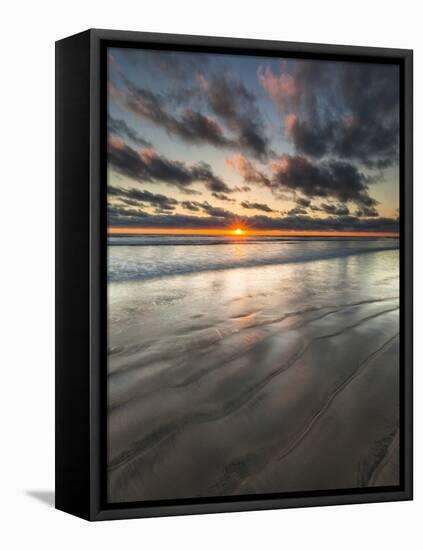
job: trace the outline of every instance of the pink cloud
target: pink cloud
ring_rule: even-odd
[[[293,100],[297,94],[297,88],[294,77],[287,73],[281,73],[279,76],[273,73],[270,67],[259,66],[257,73],[258,81],[271,98],[275,104],[280,107]]]
[[[289,156],[287,155],[282,155],[278,160],[271,163],[271,168],[273,173],[276,174],[281,173],[285,173],[288,171],[289,167]]]
[[[266,175],[262,172],[254,167],[252,163],[245,157],[241,154],[236,154],[231,158],[226,158],[225,163],[228,167],[234,170],[243,177],[245,182],[254,183],[259,183],[270,187],[270,181]]]
[[[298,122],[298,118],[296,114],[292,113],[289,114],[285,116],[285,125],[286,131],[288,135],[292,135],[294,129]]]
[[[146,148],[139,152],[139,156],[147,163],[157,157],[157,155],[156,151],[152,148]]]
[[[253,170],[252,163],[241,154],[237,154],[232,158],[225,158],[225,164],[236,171],[244,177],[252,170]]]
[[[126,146],[126,145],[122,139],[115,137],[109,137],[108,142],[109,147],[119,150],[124,150]]]

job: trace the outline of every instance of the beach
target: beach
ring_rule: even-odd
[[[108,502],[123,502],[340,489],[399,485],[399,252],[397,239],[274,238],[174,237],[159,236],[109,238],[108,259]]]

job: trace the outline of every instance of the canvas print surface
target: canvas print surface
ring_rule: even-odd
[[[107,494],[110,503],[285,493],[395,486],[399,484],[399,69],[396,65],[121,48],[109,48],[107,101],[108,163],[107,185],[108,241]]]

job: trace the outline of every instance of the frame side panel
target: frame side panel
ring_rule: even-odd
[[[56,368],[56,403],[56,444],[56,508],[89,519],[90,475],[89,459],[90,455],[89,405],[90,401],[89,366],[89,162],[89,149],[90,33],[86,32],[56,43]]]
[[[409,499],[413,499],[413,53],[411,50],[404,58],[404,122],[405,126],[404,137],[404,205],[402,205],[401,215],[404,216],[404,269],[403,292],[404,324],[403,328],[404,352],[403,356],[405,375],[403,396],[405,400],[404,407],[404,447],[403,451],[404,463],[404,476],[405,490]]]

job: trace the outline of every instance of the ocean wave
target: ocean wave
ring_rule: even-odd
[[[380,240],[360,244],[352,242],[345,247],[345,243],[325,243],[312,245],[308,241],[307,246],[285,246],[290,243],[283,244],[275,250],[275,245],[269,245],[263,246],[259,243],[247,248],[247,253],[243,255],[216,253],[215,247],[206,247],[207,252],[190,253],[180,250],[172,255],[171,246],[168,254],[164,253],[165,246],[160,250],[160,255],[154,252],[146,253],[146,247],[142,247],[135,252],[131,253],[132,246],[127,252],[114,253],[113,248],[116,250],[121,247],[111,247],[112,251],[109,255],[108,278],[109,282],[122,282],[214,271],[219,271],[240,268],[250,268],[262,266],[280,265],[328,260],[379,252],[398,250],[398,243],[384,243]]]

